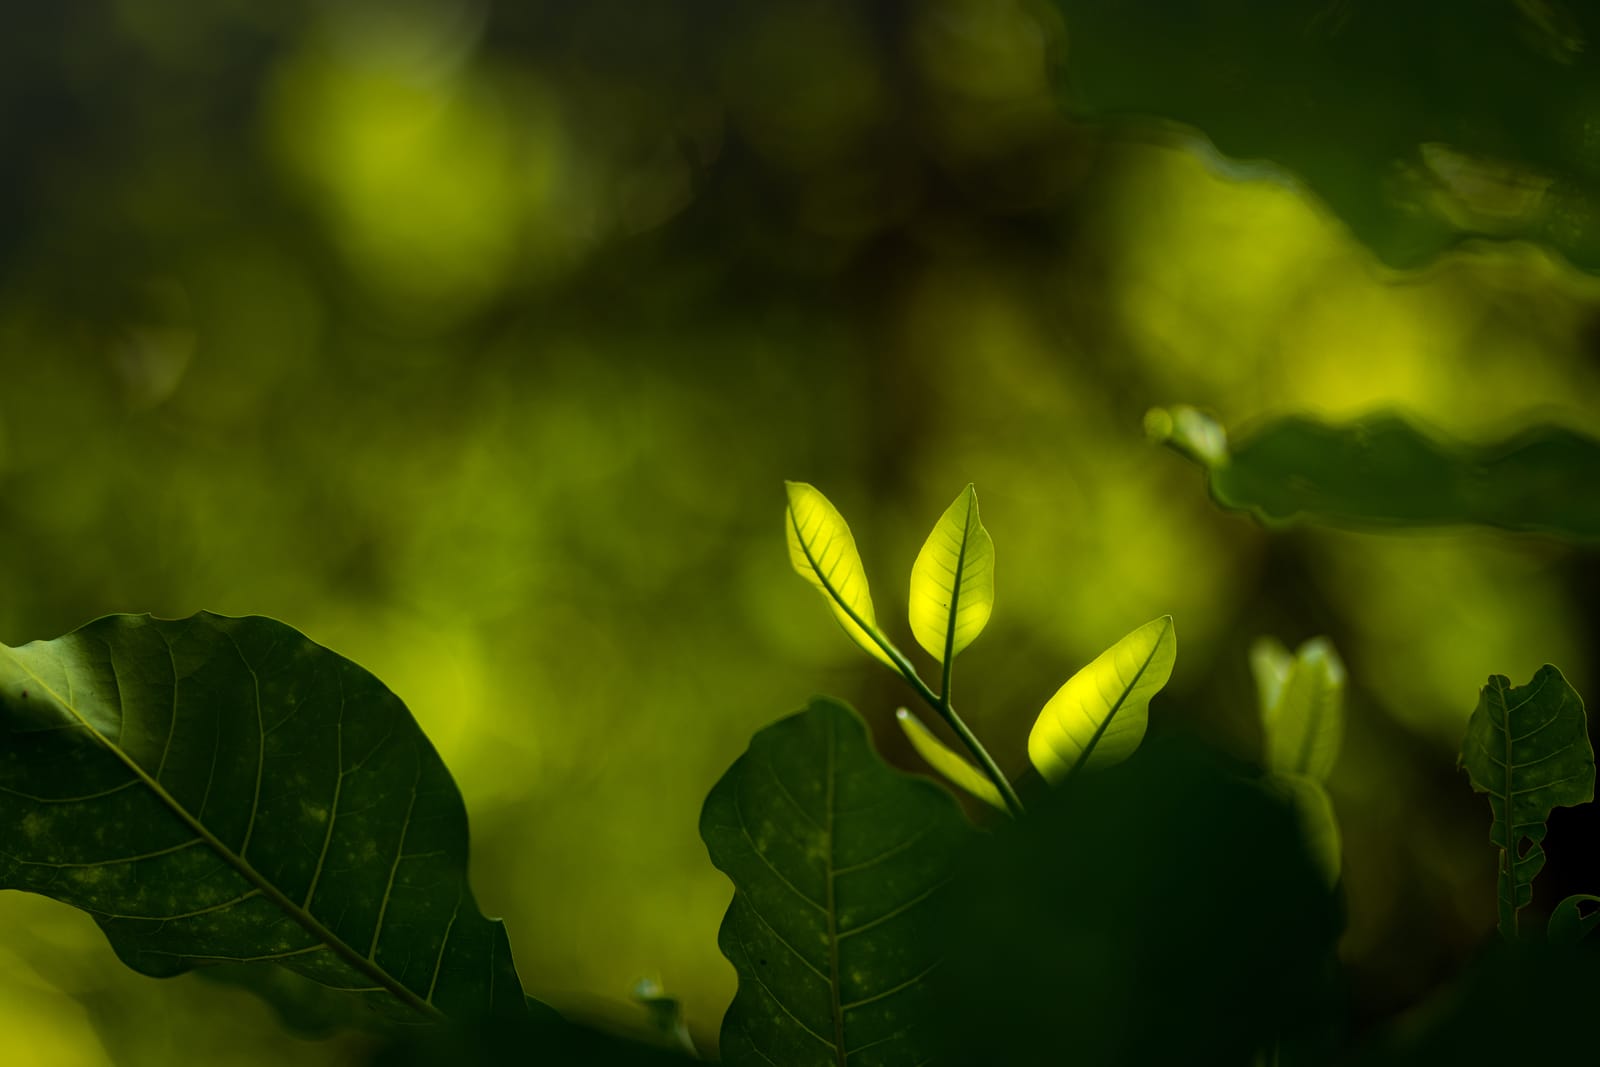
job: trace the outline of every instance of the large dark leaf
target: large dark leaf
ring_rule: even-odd
[[[359,997],[369,1006],[405,1020],[523,1010],[523,998],[503,926],[481,915],[467,883],[467,821],[460,794],[440,758],[402,703],[371,674],[272,619],[197,615],[181,622],[113,615],[53,641],[0,649],[0,886],[41,893],[91,913],[126,964],[147,975],[169,976],[212,963],[273,963]]]
[[[1501,933],[1510,938],[1517,934],[1517,910],[1532,902],[1532,881],[1546,862],[1542,844],[1551,812],[1556,806],[1573,806],[1593,801],[1596,769],[1582,701],[1555,666],[1541,666],[1527,686],[1513,687],[1505,676],[1491,675],[1469,722],[1460,758],[1475,791],[1487,793],[1492,813],[1491,840],[1500,850],[1498,889]]]
[[[1593,131],[1600,78],[1593,56],[1600,39],[1600,8],[1573,0],[1460,0],[1452,3],[1388,4],[1350,0],[1214,0],[1208,3],[1107,3],[1100,0],[1056,0],[1066,15],[1071,51],[1065,66],[1068,105],[1090,115],[1182,123],[1203,133],[1227,156],[1250,162],[1269,160],[1305,182],[1385,261],[1400,268],[1419,265],[1463,237],[1527,238],[1551,245],[1588,270],[1600,268],[1600,160]]]
[[[1337,1003],[1329,983],[1340,917],[1336,899],[1301,838],[1296,811],[1277,789],[1203,751],[1159,738],[1116,767],[1074,775],[1030,805],[1028,818],[1001,825],[972,851],[941,904],[952,955],[936,981],[947,1031],[940,1062],[956,1064],[1062,1064],[1074,1067],[1143,1067],[1150,1064],[1217,1065],[1306,1062],[1289,1054],[1325,1046]],[[1282,1058],[1256,1058],[1278,1048]]]
[[[859,716],[841,703],[818,698],[806,710],[760,731],[706,799],[700,827],[714,863],[732,879],[737,889],[720,931],[719,946],[738,971],[740,987],[722,1023],[722,1057],[728,1065],[872,1067],[926,1062],[937,1050],[928,1000],[929,979],[943,961],[942,939],[933,920],[935,897],[949,876],[954,854],[973,833],[950,794],[931,782],[890,770],[873,751]]]
[[[1471,445],[1447,441],[1394,414],[1378,414],[1341,425],[1295,416],[1268,422],[1231,446],[1220,426],[1192,408],[1180,407],[1146,416],[1150,433],[1207,469],[1212,497],[1225,508],[1247,511],[1268,524],[1304,520],[1341,525],[1382,527],[1474,524],[1549,534],[1579,541],[1600,540],[1600,496],[1591,491],[1600,481],[1600,441],[1558,426],[1538,426],[1494,444]]]

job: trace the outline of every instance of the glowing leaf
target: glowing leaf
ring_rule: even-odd
[[[1176,645],[1172,617],[1166,615],[1134,630],[1073,676],[1046,704],[1029,735],[1029,755],[1036,768],[1053,783],[1084,767],[1115,764],[1136,751],[1146,731],[1149,700],[1168,682],[1175,660]]]
[[[917,556],[911,575],[909,609],[911,627],[917,642],[940,662],[959,653],[979,635],[989,620],[994,603],[994,551],[992,539],[980,521],[975,489],[970,484],[942,515]]]
[[[844,519],[823,494],[807,483],[786,482],[787,495],[786,528],[791,563],[796,571],[814,585],[827,600],[839,624],[857,644],[887,666],[897,669],[879,642],[887,643],[878,630],[866,575],[852,535]]]
[[[928,764],[949,780],[974,796],[1002,811],[1008,810],[1002,797],[994,783],[968,761],[944,744],[924,723],[905,708],[897,709],[897,719],[912,745]]]

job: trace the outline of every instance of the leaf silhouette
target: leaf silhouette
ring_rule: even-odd
[[[274,964],[360,998],[369,1008],[412,1021],[525,1009],[503,926],[480,914],[467,881],[468,826],[461,797],[445,766],[403,704],[371,674],[277,621],[201,614],[179,621],[111,615],[56,640],[0,649],[0,886],[43,894],[90,913],[128,966],[158,978],[217,963]]]
[[[1517,931],[1516,911],[1532,901],[1532,881],[1545,864],[1542,844],[1549,815],[1556,806],[1573,806],[1593,800],[1595,767],[1582,700],[1556,667],[1547,664],[1537,671],[1528,685],[1514,688],[1505,676],[1491,675],[1469,722],[1460,760],[1476,791],[1488,794],[1492,813],[1491,842],[1501,850],[1498,888],[1501,933],[1511,939]]]
[[[699,828],[714,864],[732,879],[736,891],[719,933],[719,946],[738,971],[739,989],[722,1023],[722,1061],[732,1067],[746,1064],[829,1065],[853,1067],[927,1062],[938,1051],[931,1030],[929,981],[943,958],[932,902],[950,875],[954,854],[973,833],[950,794],[933,783],[892,770],[873,752],[863,722],[849,707],[819,698],[806,709],[759,732],[707,797]]]

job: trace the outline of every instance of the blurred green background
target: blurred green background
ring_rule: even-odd
[[[909,693],[847,641],[785,559],[782,479],[814,482],[852,521],[886,627],[903,642],[908,569],[929,526],[971,480],[999,555],[997,613],[957,673],[964,713],[1005,766],[1021,772],[1033,714],[1073,671],[1133,626],[1168,611],[1177,618],[1179,667],[1152,720],[1250,755],[1260,746],[1244,652],[1257,634],[1333,636],[1351,670],[1349,738],[1330,787],[1344,830],[1353,1014],[1361,1027],[1413,1005],[1491,936],[1495,908],[1487,808],[1453,766],[1462,728],[1488,672],[1524,680],[1548,660],[1593,700],[1600,572],[1592,555],[1540,538],[1451,531],[1405,536],[1260,528],[1211,506],[1195,469],[1142,439],[1149,405],[1197,402],[1235,425],[1289,410],[1340,416],[1397,407],[1459,436],[1496,435],[1532,413],[1600,432],[1600,283],[1530,245],[1462,246],[1416,272],[1388,271],[1294,180],[1226,163],[1199,138],[1074,122],[1056,92],[1074,57],[1068,20],[1031,0],[763,0],[283,3],[89,0],[70,5],[7,5],[0,65],[0,642],[53,637],[105,612],[271,614],[366,665],[405,698],[456,774],[472,815],[474,881],[485,912],[505,916],[528,991],[576,1015],[637,1022],[627,990],[646,975],[682,997],[701,1047],[711,1045],[734,979],[714,940],[730,891],[695,832],[702,797],[756,729],[825,691],[861,707],[892,760],[915,767],[891,720]],[[191,977],[157,983],[121,969],[88,917],[35,898],[0,896],[0,1063],[340,1062],[353,1044],[293,1039],[250,997]],[[1565,887],[1557,822],[1548,885]]]

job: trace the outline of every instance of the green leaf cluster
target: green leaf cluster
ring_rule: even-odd
[[[855,642],[902,677],[953,730],[977,762],[977,767],[951,749],[911,713],[903,708],[896,716],[915,750],[949,781],[997,808],[1021,815],[1022,807],[1008,778],[952,707],[951,690],[954,658],[982,632],[992,614],[995,596],[995,551],[993,541],[980,519],[975,489],[970,484],[939,517],[913,564],[908,603],[909,622],[915,639],[942,667],[941,687],[936,693],[879,627],[874,613],[865,570],[845,519],[819,491],[806,483],[789,482],[786,526],[791,563],[825,598],[836,619]],[[1149,702],[1169,681],[1177,653],[1172,617],[1164,616],[1135,629],[1070,678],[1040,711],[1028,740],[1028,756],[1040,775],[1058,783],[1080,769],[1119,763],[1137,750],[1147,727]]]

